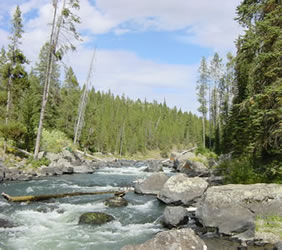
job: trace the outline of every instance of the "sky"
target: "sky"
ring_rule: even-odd
[[[88,0],[80,0],[80,10],[75,13],[81,18],[81,23],[76,26],[83,40],[77,44],[76,52],[69,52],[63,59],[64,64],[72,67],[81,85],[86,81],[92,54],[96,48],[94,72],[90,81],[96,90],[105,91],[111,90],[114,95],[124,95],[134,100],[138,99],[150,101],[166,102],[168,106],[196,113],[199,105],[197,101],[196,90],[198,75],[198,67],[203,56],[210,59],[216,51],[224,58],[227,52],[236,53],[234,42],[242,30],[235,20],[237,7],[241,0]],[[0,47],[8,47],[11,19],[17,4],[22,12],[24,31],[21,48],[30,62],[30,68],[38,59],[38,55],[41,47],[49,38],[53,9],[51,0],[0,0]]]

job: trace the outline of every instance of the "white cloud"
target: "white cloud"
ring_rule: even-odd
[[[145,60],[139,57],[134,53],[126,51],[97,50],[94,67],[95,71],[93,77],[93,86],[98,90],[107,91],[110,89],[114,94],[125,95],[135,99],[139,98],[144,100],[145,99],[152,101],[154,99],[161,102],[166,99],[168,105],[172,107],[176,104],[179,108],[181,107],[185,110],[191,110],[196,111],[196,102],[195,85],[198,65],[173,65],[156,63],[149,60]],[[71,65],[81,82],[85,82],[89,66],[92,51],[83,48],[79,48],[77,54],[69,54],[66,58],[66,64]]]
[[[92,5],[89,0],[80,0],[81,7],[78,14],[82,19],[78,29],[84,32],[84,41],[90,43],[95,39],[95,35],[112,32],[118,35],[134,31],[145,31],[149,30],[172,31],[178,30],[183,31],[183,35],[179,39],[184,42],[192,43],[221,52],[225,52],[234,48],[233,42],[240,31],[239,27],[233,19],[235,15],[235,8],[241,0],[203,0],[199,1],[185,0],[96,0],[96,6]],[[123,51],[97,50],[96,71],[94,75],[94,86],[98,89],[107,91],[109,89],[116,94],[123,94],[135,99],[149,97],[161,101],[165,99],[170,106],[176,105],[186,110],[192,110],[196,113],[196,103],[195,87],[197,72],[197,65],[174,65],[158,63],[138,57],[134,52]],[[36,62],[40,48],[48,39],[50,28],[47,24],[51,22],[53,9],[49,0],[29,0],[24,2],[17,0],[0,3],[6,10],[0,10],[0,19],[6,11],[10,13],[18,2],[22,11],[27,16],[32,11],[37,10],[38,15],[25,21],[25,30],[22,47],[28,59]],[[66,57],[66,65],[72,65],[81,82],[86,79],[91,53],[82,42],[78,48],[78,54],[71,54]],[[8,44],[8,34],[4,29],[0,29],[0,46]]]

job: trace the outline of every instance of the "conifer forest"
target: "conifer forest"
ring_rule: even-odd
[[[214,151],[218,156],[231,153],[233,161],[221,164],[222,169],[230,174],[231,182],[239,183],[274,182],[281,183],[282,177],[281,152],[282,114],[282,5],[281,0],[243,0],[237,8],[236,20],[244,31],[236,40],[236,54],[229,53],[222,58],[218,52],[209,58],[203,57],[199,65],[196,85],[198,113],[194,114],[188,110],[168,106],[165,99],[161,102],[140,99],[134,100],[124,95],[113,94],[110,89],[106,92],[98,90],[88,84],[96,76],[90,63],[89,74],[84,83],[79,81],[72,67],[64,63],[64,56],[82,39],[75,26],[80,23],[79,10],[80,4],[79,0],[70,0],[59,6],[57,1],[53,1],[53,18],[50,22],[50,38],[41,48],[37,61],[29,61],[21,47],[24,31],[21,9],[17,6],[10,21],[9,45],[2,48],[0,54],[0,125],[1,148],[5,154],[13,154],[15,148],[23,150],[36,159],[40,151],[57,151],[56,146],[73,147],[91,154],[97,152],[122,156],[159,150],[162,157],[169,157],[171,150],[197,147],[203,151]],[[52,137],[59,139],[54,145],[50,143]]]

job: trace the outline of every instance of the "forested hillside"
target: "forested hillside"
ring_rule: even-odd
[[[139,100],[134,101],[124,96],[114,96],[110,91],[106,93],[97,91],[93,88],[87,91],[87,104],[84,114],[82,130],[80,134],[78,146],[91,152],[109,152],[122,155],[156,149],[161,150],[164,155],[174,146],[184,147],[201,144],[201,121],[196,115],[167,107],[165,100],[162,104],[155,102],[151,103]],[[0,105],[1,109],[0,118],[0,127],[1,137],[10,144],[33,153],[38,128],[44,84],[46,80],[46,70],[48,63],[48,53],[50,49],[49,43],[44,44],[31,71],[27,73],[27,64],[32,63],[25,58],[24,53],[20,48],[23,29],[20,9],[17,8],[12,21],[12,27],[9,47],[1,49],[0,71],[1,75],[0,90]],[[79,83],[71,67],[64,66],[65,74],[61,77],[62,66],[60,59],[56,58],[53,62],[50,81],[50,88],[44,122],[44,131],[55,132],[62,137],[62,132],[71,141],[74,137],[74,129],[78,115],[79,105],[84,88],[82,83]],[[43,143],[41,149],[45,148]]]
[[[282,116],[281,110],[282,84],[282,8],[281,1],[270,0],[266,1],[242,1],[237,8],[237,20],[245,29],[245,33],[236,40],[237,54],[234,58],[229,53],[226,62],[223,66],[223,60],[216,53],[210,63],[203,58],[199,69],[198,92],[200,106],[198,110],[202,113],[203,127],[205,132],[203,136],[209,139],[206,143],[207,146],[219,153],[232,153],[233,162],[227,164],[227,174],[233,182],[259,182],[264,181],[269,182],[276,181],[281,182],[282,178],[281,151],[281,140],[282,130],[281,126]],[[210,120],[210,126],[205,125],[206,120]]]

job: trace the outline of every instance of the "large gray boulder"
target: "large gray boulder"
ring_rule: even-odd
[[[218,229],[219,233],[221,233],[234,236],[241,239],[249,239],[255,236],[255,226],[254,221],[256,216],[264,215],[282,215],[282,185],[276,184],[251,184],[253,185],[229,184],[231,185],[217,186],[210,187],[203,196],[197,208],[196,216],[205,227],[213,227]]]
[[[86,164],[81,164],[83,165],[75,166],[73,168],[73,173],[81,173],[79,174],[93,173],[94,171],[94,169],[88,165]]]
[[[5,169],[3,165],[2,166],[0,162],[0,182],[4,180],[5,174]]]
[[[59,168],[55,166],[51,165],[52,166],[46,166],[44,165],[42,166],[38,169],[37,174],[40,177],[49,176],[60,175],[62,174],[62,170]]]
[[[209,176],[209,169],[201,162],[189,160],[188,160],[179,165],[177,169],[179,172],[187,174],[190,177],[194,177],[198,176],[201,177],[205,177]]]
[[[178,206],[175,207],[167,206],[164,211],[162,221],[161,221],[164,226],[168,228],[178,227],[178,226],[187,224],[188,220],[189,220],[187,208],[186,210],[184,207]]]
[[[147,164],[148,165],[146,169],[143,171],[148,172],[156,172],[163,171],[163,167],[161,162],[160,161],[152,160],[153,161],[148,161]]]
[[[136,181],[134,187],[136,193],[143,194],[151,194],[158,195],[159,193],[162,189],[165,183],[169,178],[168,176],[167,176],[163,173],[155,173],[148,177],[149,178],[138,180]]]
[[[5,173],[5,180],[18,180],[22,172],[20,169],[13,167],[8,167],[10,168],[6,168]]]
[[[207,188],[208,187],[208,183],[204,180],[203,179],[198,177],[190,178],[188,177],[184,174],[180,173],[173,176],[168,179],[164,185],[163,189],[161,191],[158,196],[158,199],[167,204],[176,204],[191,205],[196,199],[200,198]]]
[[[60,154],[50,153],[52,152],[47,152],[45,156],[46,158],[52,162],[56,161],[61,158],[61,155]]]
[[[187,229],[172,230],[158,233],[154,238],[147,241],[142,244],[136,245],[128,245],[123,247],[122,250],[150,250],[154,249],[169,250],[207,250],[207,247],[202,239],[196,235],[192,229],[185,228]]]

